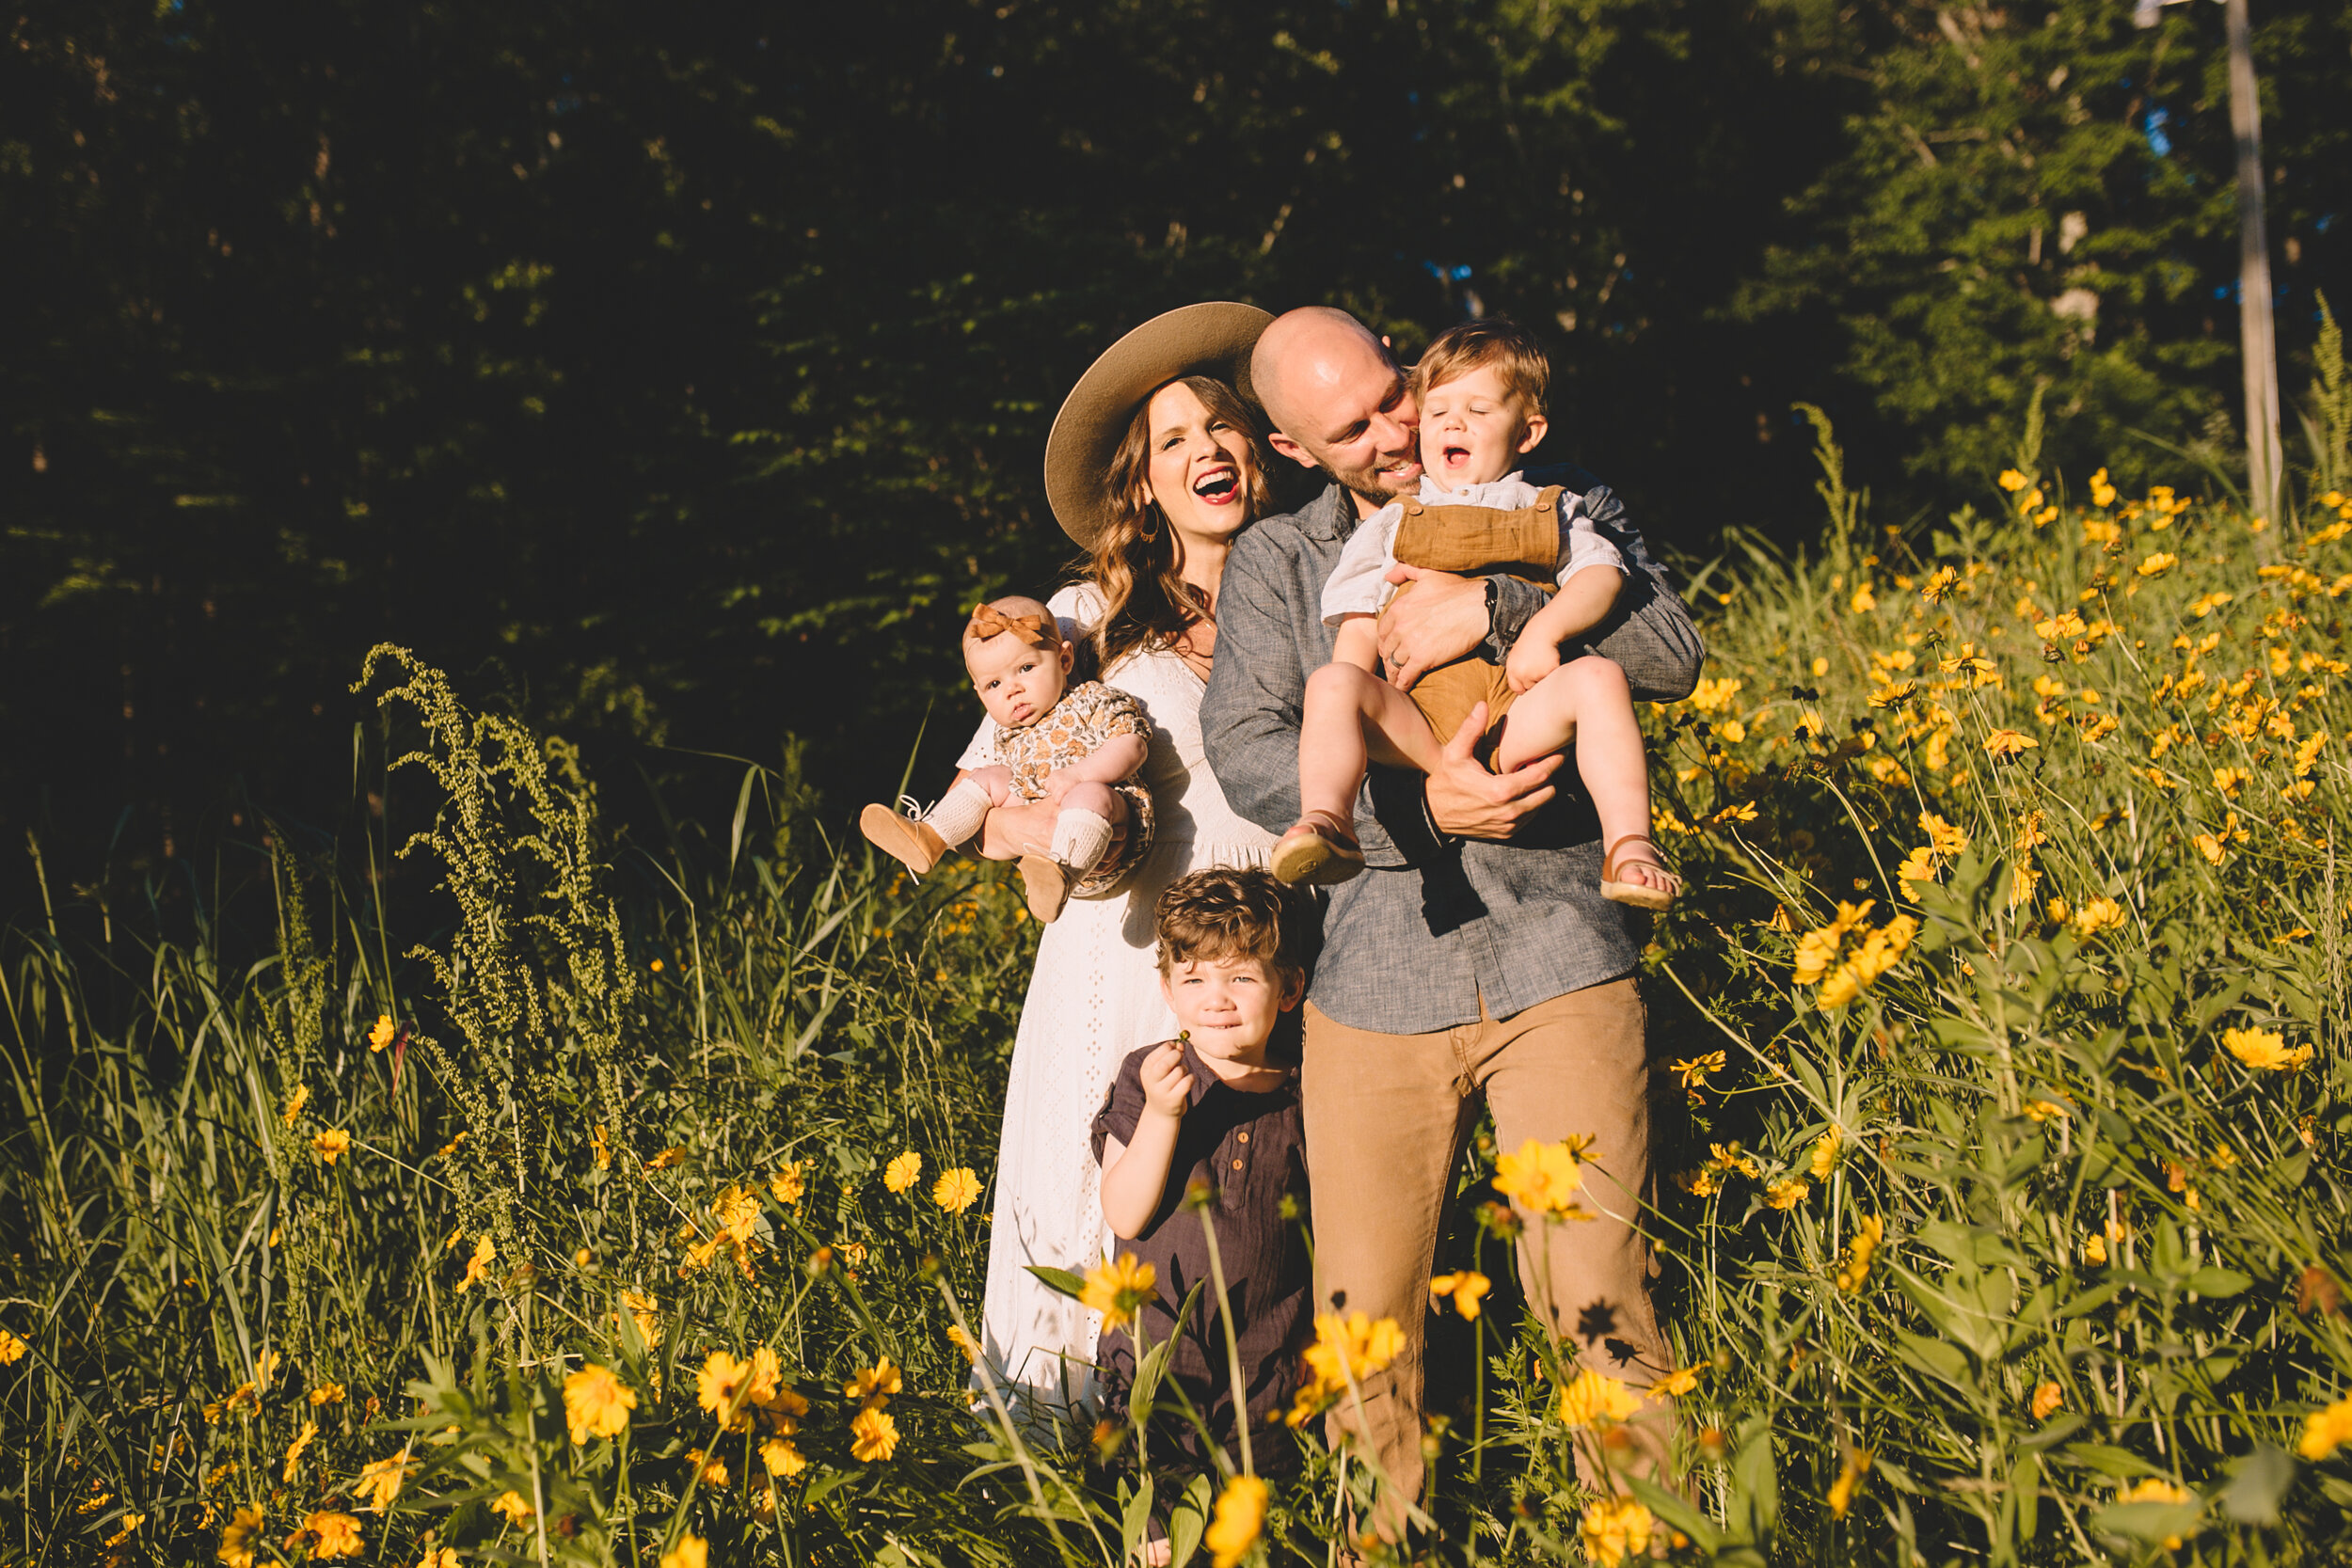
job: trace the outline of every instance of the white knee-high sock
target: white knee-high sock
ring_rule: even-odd
[[[1096,867],[1108,848],[1111,836],[1111,825],[1103,816],[1078,808],[1066,808],[1057,815],[1050,847],[1051,857],[1060,864],[1083,875]]]
[[[993,804],[989,792],[974,780],[967,777],[959,780],[938,802],[923,815],[922,819],[950,847],[961,845],[979,832]]]

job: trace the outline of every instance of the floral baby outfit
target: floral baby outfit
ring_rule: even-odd
[[[994,725],[991,740],[992,761],[1009,769],[1013,790],[1026,802],[1043,799],[1048,777],[1092,753],[1115,736],[1133,736],[1149,742],[1152,726],[1144,706],[1134,696],[1095,680],[1071,687],[1055,705],[1032,724],[1015,728]],[[1115,861],[1090,873],[1073,889],[1073,895],[1086,896],[1107,892],[1143,857],[1152,841],[1153,817],[1152,798],[1134,774],[1112,786],[1129,806],[1126,841]]]

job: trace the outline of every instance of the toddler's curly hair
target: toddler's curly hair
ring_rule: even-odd
[[[1539,341],[1529,330],[1505,317],[1488,317],[1458,323],[1433,341],[1412,371],[1408,383],[1416,399],[1480,368],[1493,369],[1508,394],[1519,402],[1522,414],[1544,413],[1549,380],[1549,358]]]
[[[1264,963],[1269,973],[1285,977],[1304,976],[1311,964],[1319,920],[1311,897],[1282,884],[1263,870],[1212,867],[1182,876],[1162,894],[1155,907],[1158,966],[1163,974],[1186,962],[1253,958]]]

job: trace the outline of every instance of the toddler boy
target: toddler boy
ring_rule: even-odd
[[[1622,554],[1592,526],[1579,497],[1526,483],[1517,465],[1547,434],[1548,359],[1532,335],[1505,321],[1464,322],[1434,341],[1412,373],[1424,475],[1421,494],[1382,508],[1353,532],[1322,593],[1323,620],[1338,628],[1332,661],[1308,678],[1298,748],[1302,816],[1276,847],[1271,870],[1281,881],[1320,884],[1349,879],[1364,867],[1354,832],[1354,806],[1370,761],[1427,771],[1479,702],[1487,705],[1480,754],[1506,772],[1569,746],[1603,832],[1603,896],[1647,910],[1666,909],[1680,889],[1652,845],[1645,753],[1623,671],[1597,654],[1562,663],[1562,644],[1585,639],[1613,610],[1625,578]],[[1390,592],[1386,575],[1398,564],[1470,576],[1514,575],[1556,590],[1525,626],[1501,670],[1473,656],[1425,673],[1406,694],[1383,678],[1376,618],[1410,583]]]

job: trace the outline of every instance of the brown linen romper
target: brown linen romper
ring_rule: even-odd
[[[1556,592],[1561,546],[1558,502],[1564,487],[1551,485],[1530,507],[1511,511],[1470,505],[1425,505],[1415,498],[1402,499],[1403,513],[1392,553],[1399,563],[1468,577],[1512,576],[1530,582],[1549,593]],[[1501,668],[1474,653],[1424,673],[1408,692],[1440,743],[1451,739],[1477,703],[1486,703],[1489,720],[1474,752],[1489,768],[1505,715],[1516,697]],[[1391,608],[1413,585],[1407,581],[1389,601]]]

